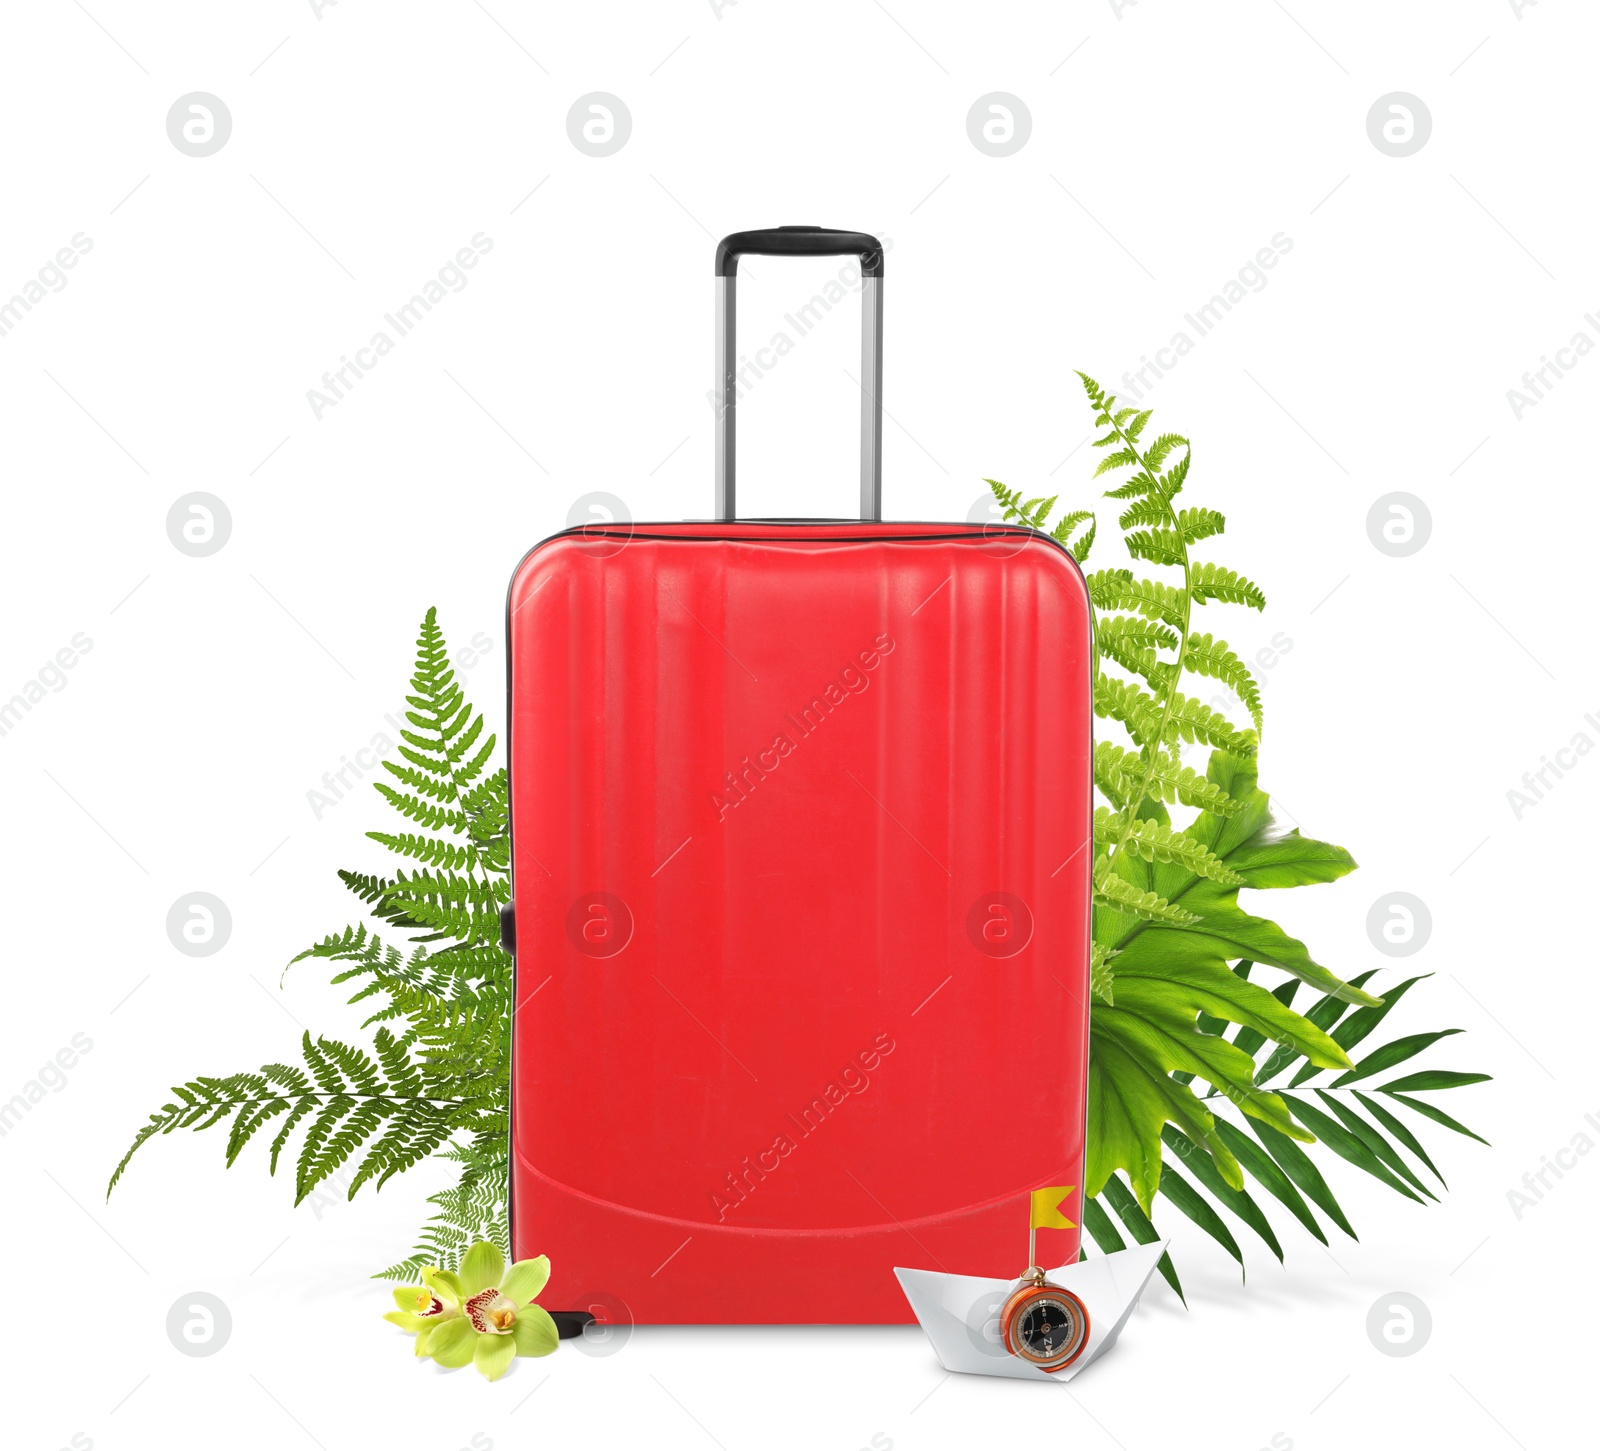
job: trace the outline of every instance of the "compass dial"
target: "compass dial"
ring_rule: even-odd
[[[1046,1283],[1041,1286],[1028,1286],[1013,1296],[1002,1318],[1005,1344],[1012,1353],[1044,1370],[1059,1370],[1077,1358],[1086,1344],[1088,1332],[1088,1314],[1077,1296]]]

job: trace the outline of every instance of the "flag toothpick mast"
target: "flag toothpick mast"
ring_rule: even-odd
[[[1054,1186],[1035,1189],[1030,1196],[1028,1267],[1024,1277],[1043,1284],[1044,1272],[1036,1263],[1036,1230],[1041,1227],[1047,1228],[1068,1229],[1078,1227],[1061,1211],[1061,1205],[1067,1196],[1073,1193],[1076,1186]]]

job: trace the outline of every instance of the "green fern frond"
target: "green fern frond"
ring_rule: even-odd
[[[1168,804],[1182,803],[1222,817],[1236,815],[1242,806],[1210,779],[1168,755],[1160,754],[1149,772],[1150,794]],[[1111,741],[1101,741],[1096,744],[1094,758],[1094,777],[1097,785],[1119,810],[1125,807],[1146,777],[1148,762],[1142,753],[1131,752]]]
[[[409,876],[402,870],[373,910],[382,917],[430,929],[427,935],[417,939],[422,942],[450,938],[466,943],[497,942],[500,930],[500,908],[507,899],[498,885],[479,878],[432,872],[419,872]]]
[[[1131,683],[1102,673],[1095,682],[1093,701],[1094,714],[1119,721],[1140,746],[1155,745],[1163,711],[1158,700]]]
[[[232,1120],[224,1154],[230,1166],[266,1124],[288,1114],[272,1144],[269,1168],[273,1172],[290,1135],[309,1117],[296,1172],[296,1204],[366,1145],[362,1158],[368,1176],[391,1167],[397,1154],[395,1146],[367,1143],[382,1120],[398,1117],[414,1132],[444,1119],[461,1101],[457,1082],[428,1073],[427,1066],[406,1058],[394,1037],[379,1029],[380,1061],[376,1063],[359,1047],[304,1033],[301,1046],[305,1069],[270,1063],[260,1070],[221,1077],[203,1076],[172,1088],[173,1099],[150,1117],[116,1168],[106,1189],[109,1196],[139,1148],[153,1136],[183,1129],[202,1130]]]
[[[1119,500],[1123,499],[1159,496],[1161,483],[1147,471],[1139,470],[1118,487],[1105,491],[1104,497]]]
[[[410,793],[398,791],[384,782],[373,782],[374,786],[403,816],[431,830],[448,829],[456,833],[466,831],[468,823],[464,812],[427,801]]]
[[[439,776],[427,770],[398,765],[387,759],[381,763],[395,778],[421,796],[439,803],[452,804],[458,800],[458,793],[452,772]],[[411,752],[402,746],[399,751],[404,757],[413,758],[421,754]]]
[[[1076,510],[1063,515],[1051,533],[1051,537],[1066,547],[1080,565],[1086,561],[1095,539],[1097,522],[1091,510]],[[1089,524],[1087,530],[1074,542],[1071,536],[1085,521]]]
[[[1143,891],[1113,871],[1104,869],[1103,859],[1095,871],[1094,899],[1118,912],[1137,917],[1145,921],[1163,923],[1170,926],[1187,927],[1201,920],[1200,916],[1174,904],[1152,891]]]
[[[1118,568],[1098,571],[1086,578],[1091,601],[1101,612],[1133,610],[1147,618],[1160,620],[1176,628],[1182,628],[1185,622],[1185,597],[1182,591],[1155,581],[1135,580],[1130,570]]]
[[[1201,635],[1191,635],[1184,656],[1185,665],[1197,673],[1216,679],[1228,687],[1249,710],[1258,733],[1262,727],[1262,712],[1258,684],[1249,669],[1228,646],[1226,641],[1216,640],[1209,633]]]
[[[1185,557],[1185,541],[1177,531],[1166,528],[1138,530],[1126,534],[1124,542],[1132,556],[1157,564],[1175,566],[1183,565]]]
[[[1187,439],[1167,432],[1140,449],[1149,414],[1126,406],[1081,372],[1104,456],[1094,474],[1121,472],[1121,482],[1106,495],[1127,502],[1118,520],[1131,556],[1183,572],[1182,588],[1136,579],[1128,568],[1101,569],[1087,580],[1096,626],[1096,659],[1126,677],[1100,672],[1094,685],[1094,713],[1123,725],[1136,749],[1102,739],[1093,750],[1094,787],[1109,805],[1095,811],[1089,1135],[1084,1218],[1103,1252],[1124,1243],[1094,1196],[1102,1193],[1141,1243],[1160,1237],[1147,1215],[1158,1190],[1243,1263],[1242,1253],[1218,1210],[1230,1211],[1282,1259],[1277,1236],[1244,1185],[1246,1173],[1326,1243],[1307,1200],[1353,1236],[1344,1212],[1301,1142],[1316,1144],[1405,1195],[1427,1194],[1404,1150],[1437,1175],[1418,1138],[1380,1099],[1385,1097],[1456,1133],[1476,1137],[1447,1113],[1402,1091],[1452,1089],[1483,1080],[1481,1074],[1427,1071],[1382,1084],[1375,1096],[1337,1097],[1346,1084],[1393,1069],[1453,1031],[1403,1036],[1350,1065],[1347,1051],[1411,985],[1408,981],[1379,999],[1323,967],[1274,923],[1247,915],[1236,903],[1239,887],[1288,887],[1332,880],[1354,867],[1347,851],[1271,831],[1267,796],[1256,784],[1253,757],[1262,717],[1259,684],[1226,642],[1190,628],[1193,608],[1215,601],[1265,609],[1262,589],[1230,568],[1190,559],[1190,546],[1224,532],[1222,513],[1202,506],[1176,511],[1172,502],[1186,484],[1193,456]],[[1316,1092],[1330,1113],[1258,1088],[1296,1058],[1306,1059],[1290,1088],[1333,1066],[1345,1075]],[[1190,674],[1219,680],[1246,705],[1255,729],[1246,732],[1181,690]],[[1204,776],[1181,763],[1180,742],[1207,743],[1215,749]],[[1255,1140],[1207,1106],[1224,1097],[1245,1114]],[[1259,961],[1288,978],[1271,992],[1245,981]],[[1302,980],[1327,994],[1303,1015],[1289,1007]],[[1200,813],[1185,827],[1174,827],[1165,808],[1180,804]],[[1163,1147],[1186,1161],[1183,1177],[1163,1162]],[[1256,1053],[1278,1045],[1257,1073]],[[1190,1085],[1211,1084],[1204,1103]],[[1335,1028],[1351,1001],[1363,1005]]]
[[[481,862],[478,852],[472,845],[460,845],[435,837],[425,837],[410,833],[402,834],[370,831],[365,834],[370,839],[376,841],[398,855],[421,861],[428,865],[458,871],[474,872]]]
[[[1114,470],[1132,465],[1138,462],[1138,456],[1132,448],[1124,447],[1102,459],[1094,472],[1094,478]]]
[[[1176,631],[1159,621],[1144,617],[1125,615],[1108,615],[1097,621],[1097,637],[1103,641],[1114,636],[1133,648],[1155,650],[1176,649],[1179,638]]]
[[[1176,632],[1161,622],[1130,615],[1111,615],[1100,618],[1096,625],[1096,641],[1101,654],[1113,660],[1131,673],[1143,676],[1155,689],[1161,687],[1171,667],[1158,660],[1157,650],[1177,648],[1178,640]]]
[[[1239,756],[1254,755],[1257,742],[1253,732],[1237,730],[1223,715],[1198,701],[1175,691],[1171,694],[1173,705],[1168,724],[1167,743],[1172,744],[1179,738],[1190,743],[1203,743]]]
[[[506,1213],[506,1155],[503,1141],[492,1132],[479,1134],[466,1144],[454,1143],[438,1155],[462,1166],[457,1184],[427,1199],[437,1212],[424,1224],[413,1254],[377,1274],[372,1278],[415,1283],[424,1265],[455,1266],[472,1242],[483,1239],[496,1244],[508,1258],[511,1252]]]
[[[140,1147],[159,1134],[226,1125],[225,1160],[232,1165],[253,1141],[270,1139],[267,1167],[274,1175],[284,1154],[294,1152],[296,1203],[336,1179],[351,1197],[366,1184],[377,1188],[431,1156],[457,1160],[457,1186],[432,1197],[437,1212],[424,1230],[418,1252],[439,1263],[481,1237],[507,1246],[505,1208],[511,961],[498,942],[498,908],[509,899],[509,809],[506,771],[487,769],[496,745],[456,680],[434,610],[423,621],[399,750],[374,788],[421,831],[371,833],[372,840],[421,869],[396,873],[342,872],[341,880],[378,921],[425,934],[407,955],[363,924],[327,936],[292,959],[319,958],[336,966],[330,981],[352,988],[351,1002],[368,1005],[371,1047],[304,1034],[299,1065],[276,1063],[229,1077],[202,1077],[174,1087],[169,1101],[142,1126],[110,1179],[109,1195]]]
[[[1145,497],[1138,500],[1122,513],[1118,520],[1119,526],[1125,531],[1133,527],[1147,525],[1162,526],[1168,523],[1172,516],[1170,508],[1163,499],[1156,497]]]
[[[1116,951],[1107,944],[1098,942],[1091,945],[1090,974],[1091,993],[1109,1005],[1114,1005],[1114,971],[1110,965],[1110,959],[1117,955]]]
[[[1177,514],[1178,530],[1186,544],[1193,544],[1208,537],[1221,534],[1225,526],[1224,516],[1218,510],[1207,508],[1187,508]]]
[[[1264,610],[1266,602],[1264,594],[1257,585],[1234,572],[1216,564],[1205,563],[1194,566],[1190,579],[1190,594],[1196,602],[1218,601],[1245,605],[1258,610]]]
[[[1140,746],[1176,744],[1180,739],[1190,743],[1202,743],[1246,757],[1255,751],[1254,733],[1237,731],[1226,718],[1209,707],[1174,690],[1167,705],[1133,684],[1102,673],[1096,681],[1093,705],[1096,715],[1119,721]]]
[[[1172,433],[1166,433],[1159,436],[1151,445],[1146,454],[1146,462],[1150,470],[1159,471],[1162,465],[1174,449],[1181,447],[1187,449],[1190,442],[1182,436]]]
[[[1149,819],[1139,819],[1129,822],[1105,807],[1096,809],[1093,822],[1095,844],[1124,846],[1148,862],[1177,863],[1199,876],[1230,886],[1242,885],[1246,880],[1199,841],[1162,823]]]
[[[1007,521],[1016,522],[1035,529],[1042,529],[1044,524],[1055,504],[1058,496],[1043,497],[1026,500],[1022,498],[1020,491],[1012,491],[994,479],[985,479],[1002,508],[1002,518]]]

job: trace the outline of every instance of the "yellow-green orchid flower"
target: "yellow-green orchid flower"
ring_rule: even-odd
[[[404,1287],[393,1292],[398,1309],[383,1318],[417,1335],[416,1355],[432,1357],[439,1365],[455,1369],[471,1361],[488,1380],[499,1379],[515,1356],[543,1356],[557,1349],[558,1333],[552,1318],[533,1301],[547,1283],[550,1265],[546,1256],[520,1261],[507,1268],[502,1253],[491,1243],[478,1242],[469,1249],[456,1273],[425,1268],[422,1286]]]
[[[398,1309],[385,1314],[383,1318],[416,1336],[415,1353],[418,1357],[426,1356],[433,1331],[452,1319],[461,1318],[461,1304],[465,1297],[458,1277],[454,1274],[426,1266],[421,1274],[425,1284],[394,1289],[393,1296]]]

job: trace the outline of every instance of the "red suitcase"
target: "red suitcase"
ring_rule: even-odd
[[[1085,585],[1071,556],[1042,534],[1005,526],[880,522],[882,252],[868,235],[789,228],[731,236],[719,246],[717,521],[571,529],[536,546],[517,567],[508,594],[509,736],[516,971],[512,1099],[511,1219],[514,1256],[551,1256],[550,1306],[647,1323],[873,1323],[910,1321],[895,1264],[983,1276],[1021,1272],[1031,1188],[1082,1182],[1088,1050],[1092,633]],[[739,254],[861,255],[864,282],[862,521],[734,521],[734,282]],[[1077,1231],[1045,1231],[1040,1263],[1076,1257]]]

